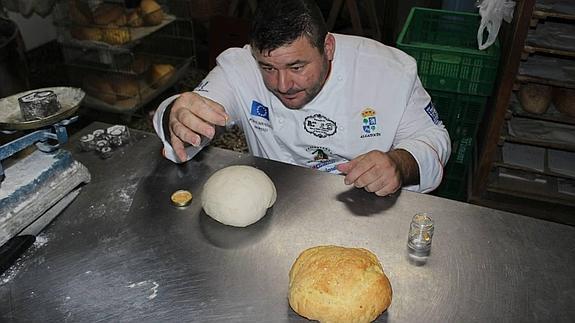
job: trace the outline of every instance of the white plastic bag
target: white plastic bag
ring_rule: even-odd
[[[496,39],[503,19],[508,23],[512,22],[514,9],[516,2],[509,0],[479,0],[478,2],[479,12],[482,17],[480,26],[477,34],[478,46],[480,50],[484,50],[493,44]],[[483,44],[483,36],[485,28],[487,28],[488,35],[487,40]]]

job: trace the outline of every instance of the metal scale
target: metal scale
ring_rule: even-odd
[[[60,147],[69,140],[65,126],[77,120],[78,116],[73,116],[86,94],[81,89],[65,87],[53,87],[44,89],[23,92],[0,100],[0,129],[5,133],[12,133],[18,130],[35,130],[0,147],[0,274],[29,246],[34,242],[36,236],[48,224],[79,194],[82,184],[90,182],[90,174],[86,167],[74,160],[70,153]],[[21,115],[18,99],[33,91],[50,90],[56,94],[60,107],[58,112],[42,119],[25,122]]]

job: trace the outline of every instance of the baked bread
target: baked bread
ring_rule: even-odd
[[[137,81],[132,79],[127,79],[124,78],[120,79],[114,79],[110,81],[110,83],[116,95],[118,100],[122,100],[132,98],[137,98],[139,95],[139,85]]]
[[[112,105],[116,103],[117,99],[116,95],[112,86],[106,79],[97,76],[91,75],[84,79],[84,84],[83,88],[87,93],[96,98],[102,101]]]
[[[546,112],[550,104],[552,98],[552,94],[553,88],[550,86],[539,84],[532,83],[522,84],[519,91],[519,100],[521,104],[522,109],[529,113],[538,114],[542,114]]]
[[[81,27],[74,27],[70,29],[70,33],[73,38],[80,40],[98,41],[102,40],[102,33],[100,29],[99,28]]]
[[[163,11],[160,5],[156,1],[152,0],[143,0],[140,4],[140,8],[144,23],[149,26],[158,25],[162,23],[164,15]]]
[[[127,17],[127,22],[128,26],[133,27],[141,27],[143,24],[143,20],[139,12],[139,10],[134,10],[128,14]]]
[[[102,28],[102,41],[112,45],[121,45],[126,43],[130,41],[131,37],[128,28],[116,26],[112,24],[108,26],[110,27]]]
[[[306,250],[300,254],[292,266],[289,275],[289,304],[295,312],[309,319],[324,322],[370,322],[374,320],[389,307],[392,297],[392,288],[376,256],[368,250],[360,248],[350,248],[335,246],[318,246]]]
[[[561,88],[558,87],[554,89],[553,98],[553,102],[557,110],[566,115],[575,118],[575,89]]]
[[[150,69],[150,74],[149,83],[152,88],[158,88],[169,80],[174,73],[175,69],[172,65],[168,64],[153,64]]]
[[[96,8],[93,15],[93,19],[95,24],[102,25],[108,25],[113,24],[119,26],[124,26],[127,22],[123,7],[119,5],[110,4],[104,3]]]

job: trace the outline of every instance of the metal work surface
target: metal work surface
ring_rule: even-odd
[[[570,322],[575,321],[575,228],[426,195],[403,191],[397,198],[378,198],[363,191],[345,186],[342,177],[209,147],[192,161],[179,166],[162,159],[160,142],[152,135],[132,132],[133,142],[115,152],[111,159],[103,160],[91,153],[79,153],[76,147],[72,149],[76,158],[88,167],[93,176],[76,200],[39,236],[36,243],[0,280],[0,321],[77,322],[112,321],[164,322],[269,322],[306,321],[290,309],[287,299],[289,269],[299,253],[308,247],[331,244],[367,248],[378,256],[393,287],[393,299],[390,308],[378,318],[378,322],[450,322],[537,321]],[[262,220],[246,228],[233,228],[219,224],[202,212],[200,198],[203,184],[213,172],[223,167],[238,164],[252,165],[266,172],[276,184],[278,201]],[[406,243],[411,216],[422,211],[431,213],[435,222],[435,233],[430,256],[425,263],[417,263],[408,257]],[[170,194],[179,189],[189,189],[195,197],[188,208],[177,208],[170,203]],[[82,132],[71,139],[75,144]]]

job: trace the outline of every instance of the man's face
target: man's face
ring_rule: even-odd
[[[317,48],[313,47],[309,40],[303,36],[299,38],[292,43],[278,48],[269,52],[261,52],[257,50],[253,50],[253,55],[258,63],[266,87],[287,107],[291,109],[299,109],[315,98],[323,86],[330,70],[330,62],[333,58],[333,54],[335,46],[335,40],[332,34],[327,34],[324,46],[324,54],[322,55]]]

